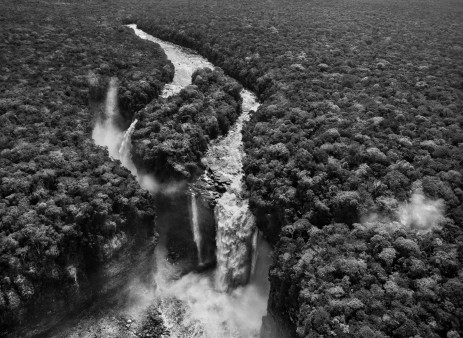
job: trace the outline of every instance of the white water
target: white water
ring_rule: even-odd
[[[153,301],[158,304],[165,324],[170,331],[170,337],[208,337],[212,338],[231,337],[258,337],[262,318],[266,313],[269,286],[267,275],[270,259],[270,249],[264,241],[259,242],[252,237],[255,232],[254,219],[250,212],[247,199],[243,196],[244,192],[242,165],[243,154],[241,132],[243,123],[248,120],[250,110],[259,107],[256,99],[249,91],[243,90],[243,113],[230,133],[213,145],[207,155],[206,160],[210,167],[230,180],[231,184],[217,203],[215,213],[218,219],[217,250],[218,267],[216,271],[210,271],[201,274],[193,273],[181,276],[181,268],[166,261],[165,249],[158,245],[156,251],[156,289],[154,293],[143,292],[146,296],[133,306],[139,313]],[[168,187],[161,187],[151,176],[139,176],[130,157],[130,138],[136,124],[135,120],[125,133],[116,126],[115,119],[117,112],[117,80],[111,80],[106,102],[105,118],[99,120],[95,126],[92,136],[96,144],[107,147],[112,158],[117,159],[136,176],[141,186],[153,193]],[[165,88],[162,96],[166,97],[178,92],[191,83],[191,76],[195,69],[214,66],[203,58],[182,48],[155,38],[130,25],[139,37],[160,44],[175,66],[176,71],[173,82]],[[196,243],[199,249],[201,243],[196,198],[192,198],[192,220]],[[247,285],[231,288],[235,285],[244,284],[250,280]],[[251,277],[251,270],[255,270],[256,274]]]
[[[155,192],[159,190],[159,185],[152,175],[142,175],[138,173],[131,157],[131,136],[135,129],[137,120],[134,120],[126,131],[123,131],[116,122],[117,117],[119,113],[117,99],[117,78],[111,78],[109,85],[105,102],[105,108],[104,115],[99,117],[92,132],[92,138],[96,144],[107,148],[111,159],[120,160],[123,166],[131,171],[131,172],[137,179],[141,187],[151,192]]]
[[[130,155],[130,145],[131,147],[130,137],[134,130],[136,122],[136,119],[126,132],[120,129],[116,123],[116,119],[119,113],[118,111],[117,96],[117,78],[111,78],[105,102],[105,111],[104,116],[100,116],[96,123],[92,133],[92,137],[96,144],[102,146],[107,147],[110,157],[121,161],[122,165],[130,170],[136,176],[136,170]]]
[[[67,270],[71,277],[73,278],[74,282],[74,283],[79,290],[79,284],[77,274],[77,270],[75,266],[73,265],[71,265],[67,267]]]
[[[166,85],[161,96],[167,97],[177,93],[183,88],[191,84],[191,79],[193,72],[197,69],[207,67],[213,69],[214,65],[193,51],[162,40],[148,34],[137,28],[135,24],[127,25],[127,26],[133,29],[136,35],[141,38],[158,44],[162,47],[167,57],[173,64],[175,68],[175,74],[172,83]]]
[[[252,244],[252,257],[251,270],[251,274],[252,276],[255,272],[256,264],[257,264],[258,254],[259,237],[260,233],[258,229],[256,228],[253,235]]]
[[[198,256],[198,261],[199,265],[202,265],[201,244],[201,233],[199,228],[198,211],[196,195],[193,191],[190,196],[191,200],[191,222],[194,239],[197,248]]]
[[[245,191],[243,179],[244,175],[242,162],[244,154],[242,139],[242,130],[244,122],[249,120],[251,110],[256,110],[259,105],[254,95],[246,89],[240,93],[243,99],[242,112],[235,125],[230,131],[226,137],[220,139],[208,149],[205,161],[209,167],[231,182],[227,190],[218,201],[214,211],[218,225],[216,237],[218,270],[216,279],[217,287],[222,290],[228,290],[237,285],[244,285],[249,279],[252,271],[253,249],[253,234],[256,230],[254,217],[250,211],[248,201],[243,195]]]
[[[104,116],[100,117],[96,124],[92,133],[92,137],[96,144],[108,148],[109,155],[114,159],[119,159],[119,150],[123,135],[123,131],[115,124],[115,119],[118,114],[117,95],[117,78],[111,78],[105,102],[105,109]]]
[[[121,143],[120,147],[118,151],[119,158],[122,164],[127,168],[135,175],[137,175],[137,171],[131,157],[131,137],[135,129],[136,124],[138,121],[136,118],[131,124],[129,128],[123,134]]]
[[[161,311],[164,322],[170,332],[170,337],[179,338],[246,338],[259,337],[262,316],[266,314],[267,302],[269,287],[267,276],[270,259],[270,247],[263,240],[259,249],[261,254],[256,265],[256,274],[246,286],[237,288],[228,293],[217,290],[213,273],[207,273],[203,274],[193,273],[178,278],[180,272],[175,267],[162,258],[162,253],[158,258],[158,271],[156,277],[158,298],[158,306]]]

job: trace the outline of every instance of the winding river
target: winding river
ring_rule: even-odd
[[[198,181],[204,188],[204,182],[212,182],[219,177],[225,184],[225,192],[195,190],[195,182],[189,189],[181,188],[179,193],[186,196],[187,205],[185,209],[189,211],[188,224],[176,223],[175,217],[170,217],[172,212],[161,203],[157,207],[161,227],[173,229],[187,227],[185,231],[191,235],[189,240],[196,250],[188,256],[195,256],[193,267],[169,258],[169,249],[164,245],[168,231],[160,231],[161,239],[156,251],[155,285],[151,290],[134,283],[132,287],[134,296],[129,307],[120,310],[133,319],[128,321],[127,328],[132,327],[137,318],[153,303],[159,311],[167,329],[166,337],[209,337],[213,338],[230,337],[258,337],[263,317],[266,313],[269,286],[267,277],[270,260],[270,247],[262,240],[256,227],[254,217],[250,211],[244,184],[242,162],[244,154],[241,131],[244,124],[259,105],[255,96],[245,89],[241,94],[243,101],[242,114],[226,136],[212,142],[202,162],[209,168]],[[110,156],[117,159],[136,176],[141,186],[155,194],[158,201],[175,189],[165,186],[159,187],[153,178],[139,175],[130,157],[130,137],[136,126],[136,119],[125,132],[118,129],[114,120],[117,115],[117,80],[113,79],[108,90],[105,117],[96,123],[93,133],[93,140],[99,145],[108,147]],[[140,30],[134,25],[129,25],[138,37],[159,44],[176,68],[173,82],[165,86],[162,96],[166,98],[177,93],[191,83],[191,77],[194,70],[204,67],[214,67],[211,63],[192,51],[158,39]],[[211,201],[211,195],[214,200],[210,212],[214,221],[208,223],[203,220],[205,200]],[[214,253],[214,264],[208,265],[206,251]],[[205,240],[206,232],[215,234],[215,242]]]

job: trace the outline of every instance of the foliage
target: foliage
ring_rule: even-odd
[[[344,224],[335,223],[319,229],[306,221],[305,226],[298,231],[289,226],[283,228],[278,248],[275,254],[276,259],[270,272],[272,283],[292,285],[279,296],[282,301],[277,307],[284,309],[286,300],[297,300],[289,315],[297,320],[297,332],[299,336],[317,337],[332,334],[342,337],[408,337],[412,336],[431,337],[440,337],[450,332],[461,332],[463,281],[460,268],[463,262],[463,231],[450,222],[443,230],[421,236],[405,231],[399,226],[395,227],[379,222],[355,224],[352,230]]]
[[[142,105],[157,96],[164,84],[172,78],[173,70],[161,49],[152,44],[136,39],[129,29],[99,22],[95,16],[89,16],[76,5],[69,7],[44,2],[39,5],[27,5],[8,0],[1,5],[0,35],[1,61],[0,104],[0,335],[4,336],[8,330],[21,321],[23,327],[44,316],[39,310],[46,308],[48,321],[58,312],[70,310],[78,298],[87,299],[83,293],[97,286],[87,285],[94,272],[124,249],[133,246],[136,241],[148,241],[147,232],[153,233],[154,208],[151,196],[140,188],[131,173],[109,158],[107,150],[95,146],[91,138],[95,110],[105,94],[109,77],[115,76],[120,79],[122,94],[119,99],[125,113],[130,116]]]
[[[192,76],[192,85],[181,90],[179,94],[172,96],[165,100],[154,102],[138,112],[134,118],[138,119],[135,131],[132,136],[132,149],[133,159],[137,166],[155,174],[159,179],[190,178],[200,173],[200,161],[207,149],[209,141],[227,133],[241,112],[241,99],[240,92],[242,88],[237,82],[226,76],[218,69],[213,70],[206,68],[195,71]]]

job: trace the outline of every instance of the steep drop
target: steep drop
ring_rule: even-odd
[[[198,212],[198,208],[197,204],[196,195],[193,191],[190,195],[191,203],[191,222],[194,239],[197,248],[198,254],[198,264],[202,266],[201,243],[201,234],[199,226]]]

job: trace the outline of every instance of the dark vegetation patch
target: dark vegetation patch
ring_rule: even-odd
[[[447,285],[462,285],[463,243],[463,172],[462,167],[463,49],[462,5],[455,1],[312,1],[192,2],[179,0],[166,3],[141,4],[146,13],[157,12],[156,17],[138,12],[125,20],[137,22],[141,28],[159,37],[193,48],[259,94],[263,104],[244,129],[244,139],[247,156],[245,166],[246,180],[251,196],[251,204],[260,225],[276,247],[277,253],[272,271],[271,311],[277,309],[296,328],[299,335],[313,337],[328,335],[340,323],[344,326],[343,336],[456,336],[462,333],[460,297],[448,297]],[[338,307],[329,308],[328,299],[309,296],[325,281],[332,281],[330,287],[342,287],[343,276],[350,277],[345,270],[313,277],[309,271],[298,272],[298,260],[307,254],[314,240],[312,229],[319,228],[324,233],[333,228],[344,233],[340,244],[323,236],[317,244],[322,247],[313,256],[323,265],[323,252],[328,250],[327,262],[334,262],[343,255],[342,247],[362,233],[353,225],[373,213],[392,222],[397,219],[396,207],[407,201],[418,185],[427,198],[444,200],[446,208],[443,229],[427,235],[417,235],[415,231],[403,230],[400,237],[417,248],[418,262],[410,263],[404,258],[394,259],[385,271],[385,278],[375,280],[370,284],[360,277],[351,281],[352,289],[340,296]],[[388,309],[394,312],[381,319],[354,299],[349,310],[355,292],[369,293],[373,284],[388,297],[376,297],[380,311]],[[371,269],[384,265],[366,234],[358,252],[366,263],[366,273],[379,277]],[[435,266],[431,258],[439,251],[433,241],[441,242],[454,270],[451,276]],[[434,278],[436,297],[423,299],[419,278]],[[280,230],[283,226],[298,224],[301,235],[287,238]],[[417,275],[409,272],[415,263],[426,271]],[[310,323],[306,317],[316,310],[320,312],[315,321]],[[394,277],[399,288],[389,293]],[[357,254],[346,253],[346,259],[357,259]]]
[[[108,24],[101,15],[103,9],[88,2],[88,7],[75,3],[61,4],[42,2],[2,1],[0,13],[0,211],[0,336],[19,323],[25,329],[46,315],[46,322],[52,322],[92,297],[101,290],[100,280],[94,279],[104,264],[117,260],[120,253],[128,259],[135,248],[140,249],[154,243],[154,213],[152,197],[145,191],[141,190],[133,176],[117,162],[110,160],[106,150],[95,146],[91,138],[94,116],[105,96],[109,77],[118,76],[121,85],[119,101],[124,113],[130,118],[134,112],[157,96],[166,81],[171,81],[173,69],[161,49],[150,43],[138,40],[129,29]],[[106,289],[117,282],[115,277],[111,284],[105,285]]]
[[[461,245],[456,244],[452,236],[460,229],[450,226],[440,233],[433,233],[415,237],[396,224],[376,223],[356,224],[353,229],[344,224],[334,223],[320,228],[310,225],[307,220],[299,220],[294,225],[284,227],[280,235],[280,241],[275,254],[277,261],[270,270],[270,279],[273,285],[270,298],[271,306],[294,319],[300,337],[325,337],[333,333],[341,337],[459,337],[463,312],[463,284],[461,280]]]
[[[207,149],[209,141],[227,133],[241,112],[241,99],[240,92],[242,88],[237,82],[226,76],[219,70],[211,70],[207,68],[195,71],[192,77],[192,84],[184,89],[180,93],[163,100],[159,100],[140,111],[134,116],[138,120],[135,131],[132,137],[132,149],[133,159],[138,168],[143,168],[153,174],[159,179],[167,180],[172,179],[190,179],[201,173],[201,159]]]

